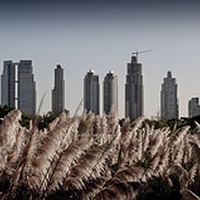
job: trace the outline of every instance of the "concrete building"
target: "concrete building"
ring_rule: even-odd
[[[200,110],[199,99],[200,98],[197,97],[193,98],[189,101],[188,106],[188,117],[190,118],[200,115]]]
[[[129,117],[132,120],[137,118],[138,117],[143,115],[144,104],[143,95],[143,81],[142,68],[142,64],[137,62],[137,56],[133,55],[131,59],[131,63],[128,63],[127,66],[127,71],[125,89],[125,117]]]
[[[177,92],[177,88],[176,79],[172,77],[172,75],[171,71],[168,71],[167,73],[167,77],[163,79],[162,87],[161,92],[161,117],[165,117],[167,119],[178,119],[178,103]]]
[[[109,113],[113,108],[118,114],[118,84],[117,77],[114,73],[113,71],[109,71],[105,77],[104,79],[103,86],[103,109],[106,114],[110,114]]]
[[[18,103],[18,109],[22,110],[21,111],[30,115],[35,115],[36,111],[36,84],[34,80],[34,76],[32,70],[32,61],[30,60],[21,60],[18,64],[18,75],[17,79],[18,87],[18,97],[17,95]]]
[[[96,75],[94,70],[89,70],[89,72],[85,75],[84,82],[84,110],[85,108],[88,112],[91,111],[96,114],[99,115],[99,111],[100,107],[99,102],[100,95],[99,94],[99,79],[98,75]]]
[[[32,70],[32,61],[28,60],[21,60],[21,61],[17,63],[13,63],[12,61],[4,61],[3,73],[1,76],[1,103],[2,105],[6,105],[20,109],[23,112],[30,115],[35,115],[36,111],[36,85],[34,80],[34,76]]]
[[[4,61],[3,68],[3,72],[1,76],[1,105],[4,106],[6,105],[13,108],[15,107],[15,91],[16,93],[15,86],[15,66],[13,62],[11,61]]]
[[[65,85],[64,76],[64,72],[63,68],[59,65],[58,64],[54,72],[54,88],[52,90],[52,111],[55,115],[56,114],[63,112],[65,108]]]

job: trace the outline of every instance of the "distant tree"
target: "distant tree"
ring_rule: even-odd
[[[47,112],[49,113],[42,115],[44,116],[40,116],[37,118],[38,128],[39,130],[43,130],[48,127],[48,126],[56,117],[56,115],[51,112]]]
[[[14,108],[7,106],[9,105],[3,105],[5,106],[0,105],[0,117],[2,118],[7,115],[10,111],[14,109]]]
[[[20,122],[22,126],[27,128],[28,130],[30,125],[30,120],[34,119],[33,118],[33,117],[25,113],[22,113],[22,120]]]
[[[10,111],[14,109],[15,108],[10,107],[6,105],[3,105],[5,106],[0,105],[0,120],[1,118],[0,123],[1,123],[3,119]]]

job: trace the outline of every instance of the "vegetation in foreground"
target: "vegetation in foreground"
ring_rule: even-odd
[[[1,123],[0,128],[0,199],[48,199],[60,199],[87,200],[91,199],[96,200],[110,200],[119,199],[126,200],[181,199],[188,200],[199,199],[200,193],[200,144],[199,129],[191,134],[189,130],[190,126],[184,126],[180,128],[172,130],[166,127],[162,128],[151,126],[146,123],[144,118],[139,118],[132,123],[127,119],[119,122],[114,112],[111,112],[108,116],[104,115],[102,117],[96,116],[91,113],[83,113],[81,117],[76,116],[71,118],[63,114],[56,118],[45,128],[39,129],[37,117],[28,130],[20,124],[22,113],[18,110],[11,110]]]

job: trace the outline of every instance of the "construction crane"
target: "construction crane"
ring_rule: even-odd
[[[146,53],[154,51],[152,50],[146,50],[142,51],[136,51],[131,53],[136,56],[138,59],[138,54],[142,53]]]

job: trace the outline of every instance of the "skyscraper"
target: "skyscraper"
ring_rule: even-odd
[[[114,73],[113,71],[109,71],[105,77],[104,79],[103,88],[104,88],[103,93],[103,108],[105,113],[108,114],[111,110],[112,107],[118,114],[118,88],[117,77]]]
[[[15,107],[15,66],[13,62],[11,61],[4,61],[3,70],[3,72],[1,76],[1,104],[2,106],[6,105],[10,107]]]
[[[188,104],[188,114],[190,118],[193,117],[200,115],[200,111],[199,98],[197,97],[195,97],[191,99]]]
[[[21,60],[18,64],[18,98],[18,109],[22,110],[21,111],[30,115],[34,115],[36,112],[36,84],[34,80],[34,76],[32,70],[32,61],[30,60]]]
[[[65,85],[64,76],[64,72],[63,68],[59,65],[58,64],[55,70],[54,77],[54,88],[52,90],[52,112],[55,114],[63,112],[65,108],[64,103],[65,105]]]
[[[84,82],[84,109],[88,110],[86,111],[91,111],[96,114],[99,115],[99,79],[98,75],[96,75],[94,70],[89,70],[89,72],[85,75]]]
[[[30,115],[34,115],[36,111],[36,85],[34,80],[34,76],[32,72],[32,61],[28,60],[21,60],[21,61],[17,63],[13,63],[12,61],[4,61],[3,73],[1,76],[1,104],[3,105],[7,105],[11,107],[15,107],[21,110],[21,111]]]
[[[143,115],[143,91],[143,83],[142,68],[142,64],[137,62],[137,56],[133,55],[131,59],[131,63],[128,63],[127,66],[127,71],[125,89],[125,117],[129,117],[132,120],[137,118],[138,117]]]
[[[176,79],[172,77],[172,75],[171,71],[168,71],[167,73],[167,77],[163,80],[161,92],[161,116],[166,118],[167,119],[178,119],[178,105],[177,92],[177,88]]]

